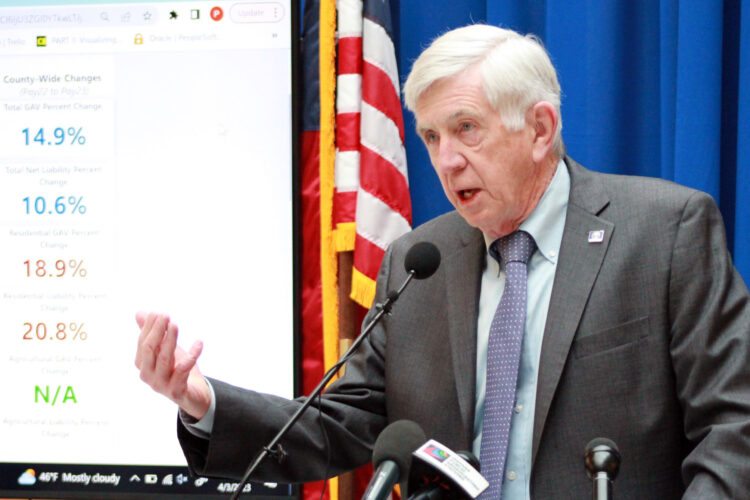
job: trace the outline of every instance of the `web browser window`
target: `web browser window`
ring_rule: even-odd
[[[264,392],[291,397],[294,391],[295,282],[293,236],[294,220],[292,86],[292,26],[294,2],[172,1],[99,3],[81,0],[75,3],[0,1],[0,376],[5,383],[0,424],[0,497],[110,498],[224,494],[237,487],[233,482],[189,476],[175,435],[176,406],[141,382],[133,361],[139,331],[134,318],[137,311],[167,312],[180,328],[180,344],[186,348],[199,338],[206,344],[199,362],[203,374]],[[294,493],[285,485],[251,483],[248,495],[288,496]]]

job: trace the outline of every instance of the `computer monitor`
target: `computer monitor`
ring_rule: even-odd
[[[291,398],[295,389],[295,278],[294,251],[296,135],[293,84],[298,7],[296,1],[167,1],[5,0],[0,3],[0,378],[4,383],[0,430],[0,497],[47,498],[141,498],[218,495],[231,491],[235,482],[189,476],[175,434],[176,406],[141,382],[133,362],[139,330],[134,319],[136,311],[166,311],[180,327],[180,344],[188,348],[197,338],[206,343],[199,364],[204,374],[258,390]],[[291,496],[295,492],[286,485],[251,484],[250,496]]]

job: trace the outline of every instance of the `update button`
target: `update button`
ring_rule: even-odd
[[[284,17],[285,12],[283,4],[275,2],[253,3],[248,2],[246,3],[238,3],[231,6],[230,13],[230,17],[233,22],[238,23],[272,23],[281,21]]]

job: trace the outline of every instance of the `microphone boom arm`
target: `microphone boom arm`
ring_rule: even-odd
[[[272,455],[281,465],[288,455],[279,442],[288,432],[291,428],[301,417],[303,413],[312,403],[314,399],[322,393],[326,386],[338,371],[349,359],[368,336],[374,327],[385,314],[390,314],[393,303],[397,300],[406,287],[416,275],[416,271],[410,270],[407,277],[398,290],[389,292],[384,302],[374,305],[377,311],[372,320],[368,323],[343,356],[326,373],[320,382],[310,394],[305,399],[302,404],[270,442],[258,454],[246,471],[230,500],[237,500],[250,477],[268,455]]]

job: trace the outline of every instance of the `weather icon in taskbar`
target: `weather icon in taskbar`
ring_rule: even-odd
[[[28,469],[19,476],[18,481],[18,485],[30,486],[35,484],[37,480],[36,477],[36,473],[34,469]]]

